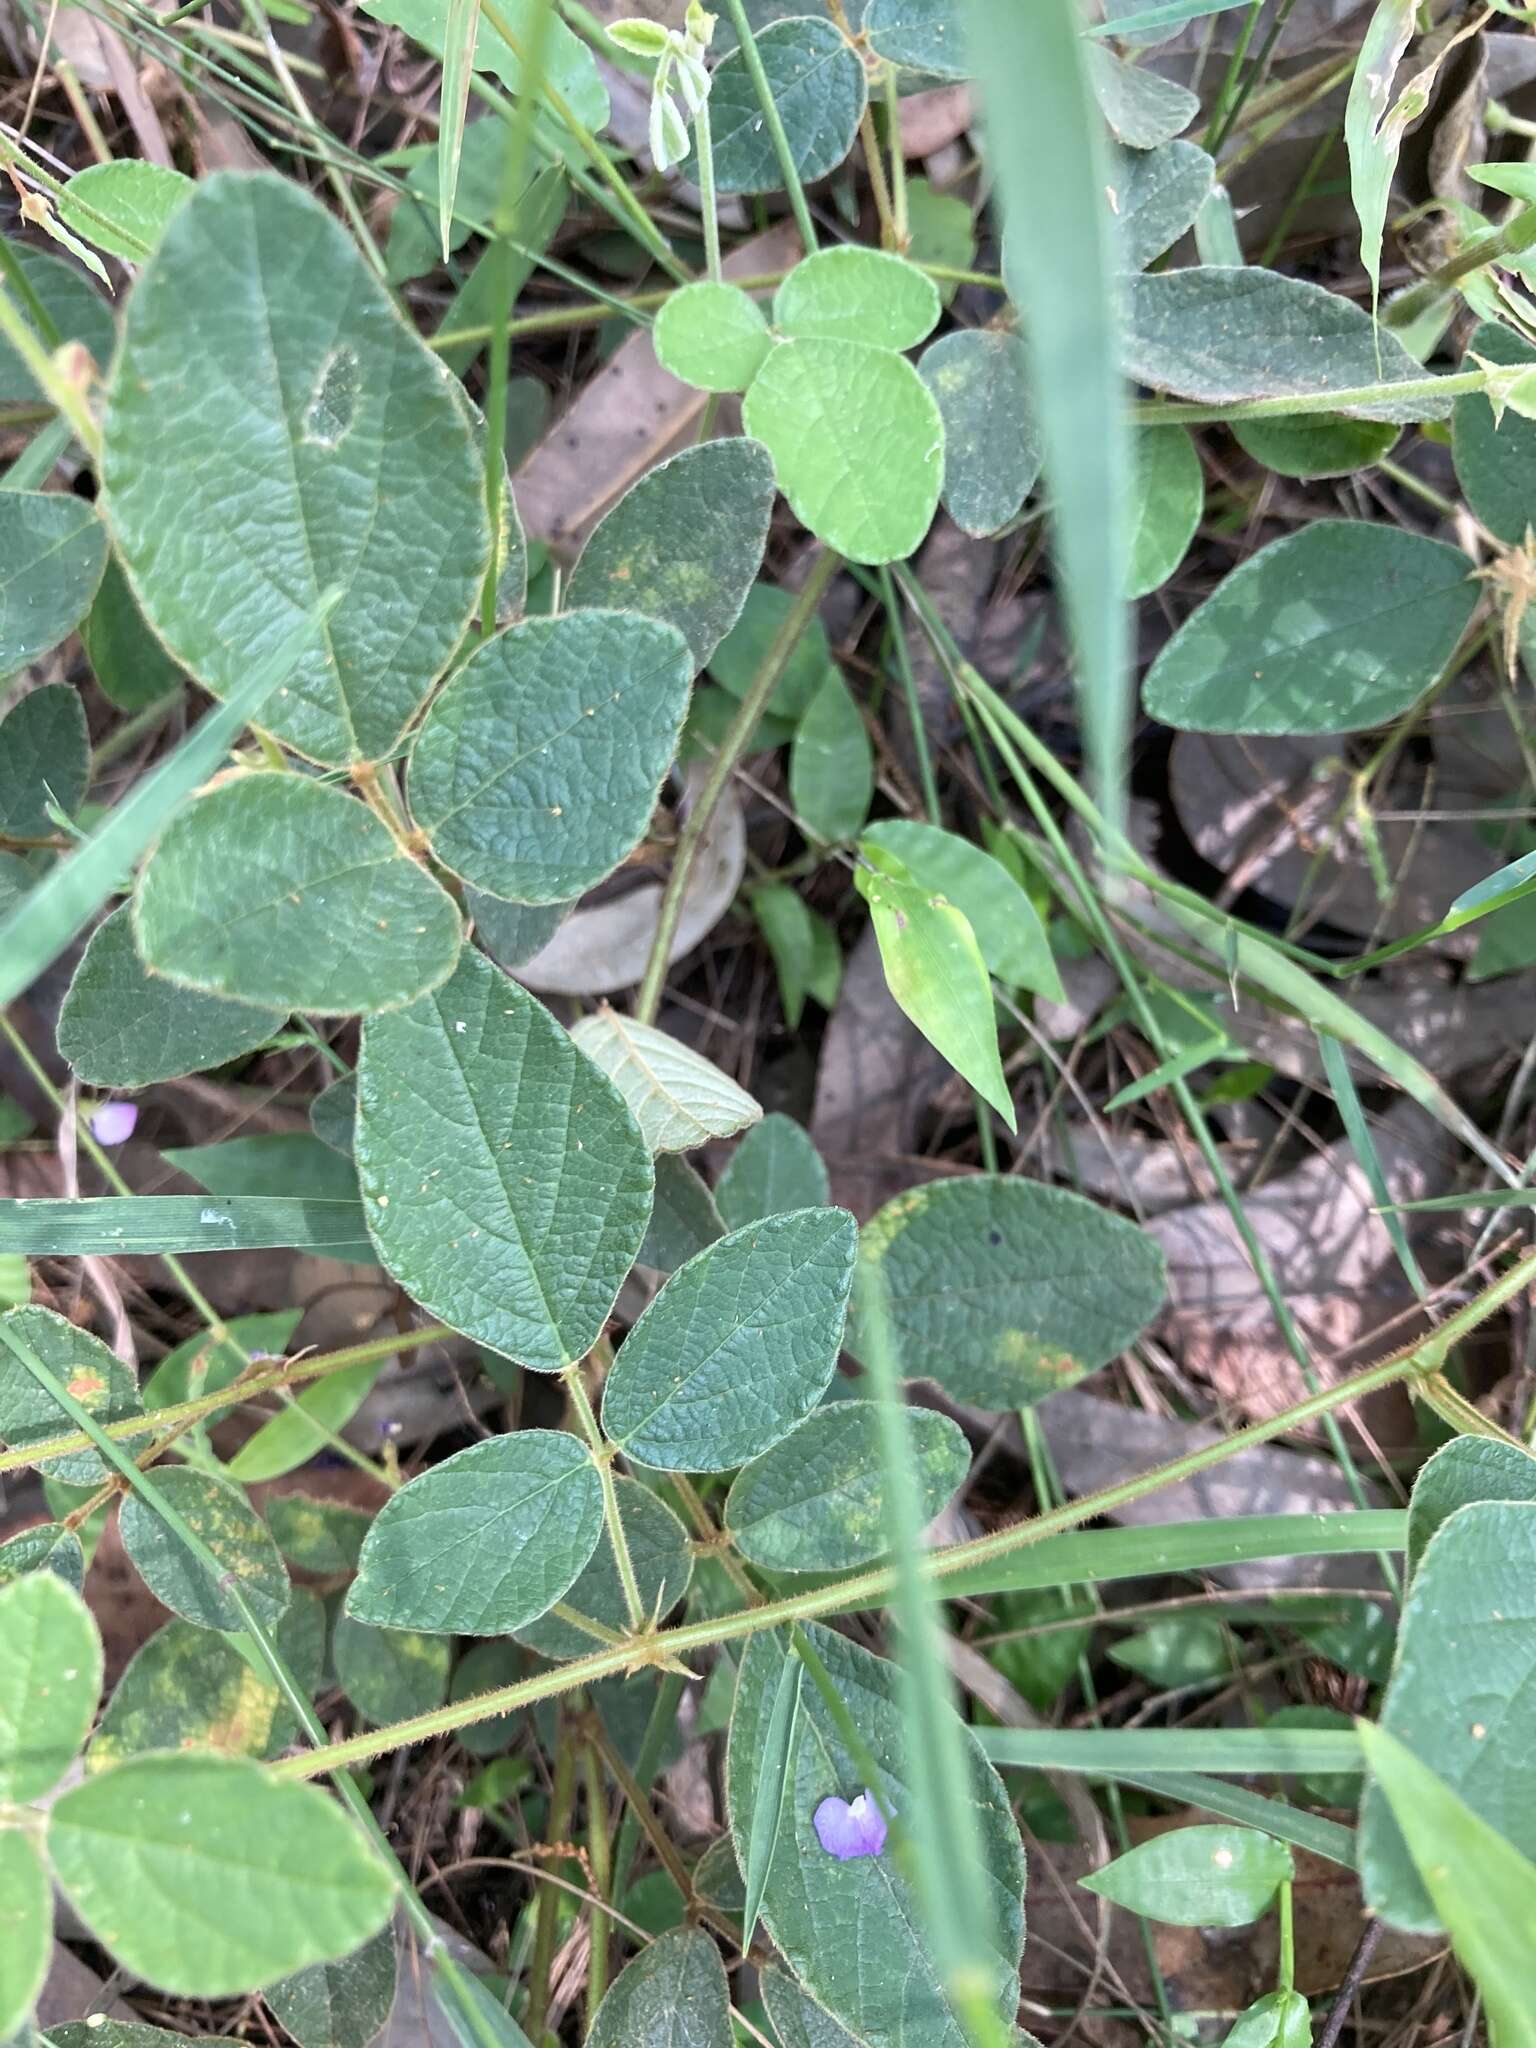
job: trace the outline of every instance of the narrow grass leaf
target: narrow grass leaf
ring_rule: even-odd
[[[1357,1863],[1357,1839],[1353,1829],[1324,1817],[1197,1772],[1145,1772],[1118,1769],[1104,1776],[1152,1793],[1179,1809],[1196,1808],[1260,1831],[1352,1871]]]
[[[1085,32],[1096,38],[1132,36],[1152,31],[1176,28],[1191,20],[1246,4],[1249,0],[1160,0],[1160,4],[1149,5],[1124,15],[1117,13],[1103,23],[1093,25]]]
[[[760,1912],[794,1779],[794,1760],[799,1724],[801,1686],[806,1666],[793,1654],[784,1662],[767,1727],[764,1752],[746,1841],[745,1898],[742,1925],[745,1938],[750,1943]]]
[[[449,258],[471,80],[480,19],[480,0],[447,0],[440,96],[438,153],[439,157],[438,195],[440,237],[444,262]]]
[[[1340,1042],[1329,1033],[1319,1032],[1317,1038],[1326,1078],[1342,1118],[1346,1135],[1360,1165],[1402,1271],[1421,1300],[1427,1296],[1427,1286],[1421,1269],[1409,1243],[1400,1212],[1391,1207],[1391,1191],[1369,1127],[1366,1114]]]
[[[979,1735],[986,1754],[1000,1766],[1111,1775],[1124,1770],[1143,1772],[1197,1770],[1207,1773],[1300,1775],[1315,1771],[1354,1772],[1361,1768],[1360,1740],[1353,1729],[1212,1727],[1193,1729],[987,1729]]]
[[[0,1205],[0,1252],[20,1252],[30,1256],[128,1256],[137,1254],[270,1249],[314,1250],[340,1260],[353,1259],[369,1242],[361,1203],[267,1197],[212,1199],[197,1196],[127,1197],[70,1200],[18,1200]]]

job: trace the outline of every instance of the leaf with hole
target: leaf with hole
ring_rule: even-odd
[[[842,1338],[858,1235],[852,1217],[840,1209],[816,1208],[780,1215],[730,1234],[682,1267],[635,1323],[610,1370],[603,1399],[603,1428],[628,1457],[661,1470],[726,1471],[770,1448],[813,1408],[831,1380]]]
[[[798,173],[803,183],[813,183],[835,169],[850,153],[867,101],[866,75],[858,55],[829,18],[804,15],[774,23],[757,35],[757,47]],[[713,73],[710,100],[717,187],[722,194],[758,194],[780,190],[783,181],[778,156],[766,129],[756,89],[739,50],[725,57]],[[696,174],[692,157],[682,167],[685,175]]]
[[[617,1086],[653,1152],[684,1152],[736,1133],[761,1118],[761,1106],[710,1062],[668,1034],[603,1006],[598,1014],[581,1019],[570,1029],[573,1042]]]
[[[627,1477],[615,1481],[620,1518],[646,1616],[666,1616],[687,1591],[693,1572],[693,1554],[687,1531],[673,1511],[648,1488]],[[609,1632],[628,1632],[629,1620],[627,1601],[612,1546],[605,1528],[588,1563],[563,1596],[560,1604]],[[557,1613],[548,1613],[516,1630],[518,1640],[544,1656],[567,1660],[592,1652],[604,1638]]]
[[[871,48],[889,63],[921,73],[931,79],[958,81],[971,76],[960,0],[869,0],[864,25]]]
[[[740,288],[723,281],[699,280],[672,293],[658,312],[652,332],[657,358],[672,375],[697,388],[713,392],[745,392],[772,347],[768,324],[756,301]],[[731,443],[709,443],[705,446],[727,446]]]
[[[174,1613],[197,1627],[227,1632],[244,1630],[245,1620],[231,1593],[239,1592],[260,1623],[270,1627],[284,1614],[292,1593],[287,1573],[269,1531],[239,1488],[208,1473],[181,1466],[161,1466],[154,1474],[155,1491],[212,1555],[220,1571],[217,1579],[185,1546],[181,1537],[139,1493],[128,1494],[119,1511],[119,1528],[124,1551],[153,1594]]]
[[[70,494],[10,490],[0,493],[0,674],[10,675],[38,660],[78,625],[92,604],[106,562],[106,532],[92,505]]]
[[[1250,1923],[1271,1908],[1280,1885],[1294,1877],[1294,1861],[1288,1846],[1254,1830],[1214,1825],[1179,1828],[1146,1841],[1080,1881],[1083,1887],[1133,1912],[1174,1925],[1231,1927]]]
[[[591,1350],[644,1238],[655,1187],[649,1149],[621,1096],[539,1003],[479,955],[467,950],[450,982],[409,1009],[369,1019],[363,1036],[355,1149],[371,1235],[384,1265],[421,1305],[460,1331],[538,1371],[556,1371]]]
[[[779,333],[792,339],[822,338],[860,341],[900,352],[916,346],[929,336],[940,317],[940,301],[936,287],[916,265],[899,256],[849,243],[820,251],[800,261],[779,286],[773,305],[773,324]]]
[[[58,200],[58,216],[69,229],[100,250],[131,263],[142,264],[152,255],[173,215],[195,190],[194,181],[178,171],[147,161],[126,159],[90,165],[69,180]]]
[[[51,1571],[38,1571],[0,1586],[0,1800],[8,1805],[28,1803],[48,1793],[67,1772],[91,1727],[102,1682],[102,1647],[96,1624],[78,1592]]]
[[[816,839],[830,846],[853,838],[865,822],[874,790],[874,758],[868,731],[859,707],[838,669],[832,667],[799,723],[790,752],[789,795],[796,816]]]
[[[25,1304],[0,1317],[0,1335],[20,1341],[96,1422],[104,1423],[127,1419],[142,1412],[139,1393],[131,1371],[101,1342],[51,1310]],[[8,1343],[0,1342],[0,1440],[15,1450],[74,1431],[73,1421],[24,1365]],[[107,1472],[95,1449],[84,1449],[46,1460],[40,1468],[50,1480],[70,1485],[100,1485]]]
[[[944,432],[943,501],[953,520],[975,538],[995,532],[1016,517],[1039,477],[1042,455],[1031,406],[1026,352],[1016,333],[978,329],[959,329],[936,340],[924,353],[919,372],[938,405]]]
[[[1198,527],[1204,508],[1204,473],[1191,435],[1179,429],[1163,428],[1144,431],[1136,442],[1128,598],[1144,597],[1164,584],[1181,563]]]
[[[866,831],[860,844],[877,846],[901,862],[919,886],[945,897],[966,915],[988,970],[1011,987],[1021,987],[1052,1001],[1065,1001],[1046,931],[1028,895],[998,859],[956,834],[915,820],[890,819],[877,822]]]
[[[638,2048],[639,2043],[667,2044],[667,2048],[731,2048],[733,2036],[729,1990],[721,1958],[712,1938],[698,1928],[676,1928],[655,1940],[627,1965],[605,1994],[587,2038],[587,2048]]]
[[[829,1174],[815,1145],[803,1127],[781,1113],[770,1114],[741,1140],[721,1175],[715,1191],[721,1217],[731,1231],[790,1210],[825,1206],[829,1199]]]

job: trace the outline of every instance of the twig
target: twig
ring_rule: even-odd
[[[1385,1934],[1385,1924],[1376,1918],[1367,1924],[1357,1945],[1315,2048],[1336,2048],[1355,1997],[1361,1987],[1376,1949]]]

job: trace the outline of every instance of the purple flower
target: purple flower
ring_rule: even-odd
[[[112,1146],[124,1143],[131,1137],[137,1123],[139,1111],[134,1103],[123,1101],[109,1101],[99,1106],[91,1116],[90,1127],[95,1140],[103,1146]]]
[[[823,1850],[841,1861],[880,1856],[884,1848],[887,1836],[887,1821],[866,1789],[850,1803],[839,1796],[830,1796],[819,1804],[813,1817],[815,1828]]]

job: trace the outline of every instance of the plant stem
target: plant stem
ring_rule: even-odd
[[[83,390],[61,371],[57,362],[13,302],[8,289],[0,283],[0,338],[8,341],[57,413],[68,421],[75,437],[95,465],[100,463],[102,447],[101,431],[91,412]]]
[[[582,1749],[583,1780],[587,1811],[587,1838],[593,1891],[604,1901],[612,1900],[611,1842],[606,1799],[599,1754],[590,1740]],[[595,1903],[590,1909],[590,1955],[586,1991],[587,2025],[590,2031],[607,1987],[611,1922],[608,1915]]]
[[[1133,423],[1144,426],[1215,424],[1233,420],[1298,417],[1352,410],[1369,406],[1411,404],[1426,401],[1433,404],[1486,389],[1490,376],[1481,370],[1413,378],[1325,392],[1292,394],[1206,404],[1162,400],[1134,403],[1128,408]]]
[[[602,1491],[605,1524],[623,1588],[631,1629],[638,1634],[644,1630],[648,1619],[627,1544],[612,1470],[613,1450],[604,1438],[582,1381],[580,1363],[573,1363],[560,1374],[596,1467]]]
[[[536,1931],[530,1967],[527,2010],[527,2030],[536,2041],[543,2038],[549,1998],[549,1983],[558,1929],[560,1894],[553,1885],[540,1888],[536,1910]],[[559,1716],[554,1776],[546,1826],[547,1847],[552,1851],[562,1848],[570,1829],[575,1794],[577,1746],[566,1716]]]
[[[640,1023],[653,1024],[659,1008],[672,945],[692,869],[712,817],[764,710],[842,559],[829,549],[822,549],[727,731],[711,765],[703,787],[680,832],[671,871],[661,903],[657,929],[634,1011]]]
[[[885,110],[886,140],[890,155],[896,251],[906,254],[910,238],[910,229],[906,166],[902,143],[902,123],[896,66],[888,64],[884,67],[882,83]]]
[[[746,14],[744,0],[725,0],[725,6],[737,35],[743,62],[757,97],[806,254],[816,254],[818,243],[800,175],[763,64],[752,25]]]
[[[1399,295],[1382,312],[1383,325],[1394,328],[1410,325],[1418,315],[1428,310],[1444,292],[1468,275],[1502,258],[1520,253],[1536,242],[1536,207],[1525,207],[1496,229],[1472,240],[1455,256]]]
[[[702,224],[706,254],[706,267],[709,278],[719,284],[723,277],[710,107],[707,97],[702,100],[694,117],[694,127]]]

